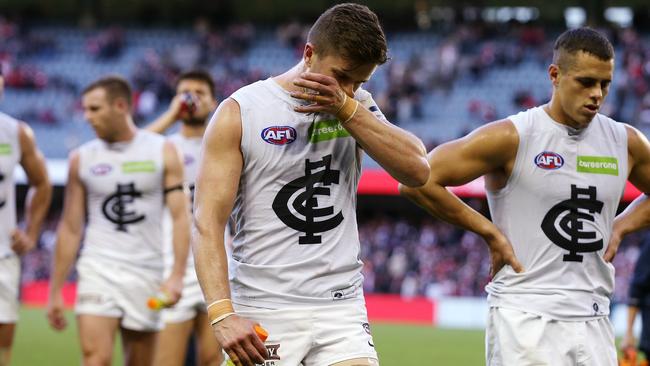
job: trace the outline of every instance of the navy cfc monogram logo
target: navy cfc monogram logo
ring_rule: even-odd
[[[127,210],[127,205],[133,203],[136,198],[141,198],[142,192],[135,190],[135,183],[121,184],[118,183],[116,192],[106,198],[102,206],[102,212],[108,220],[117,225],[116,230],[120,231],[127,232],[127,225],[139,222],[145,219],[145,215],[139,215],[133,211]]]
[[[6,198],[4,197],[0,197],[0,209],[2,209],[6,204]],[[5,176],[4,174],[0,172],[0,183],[4,182]]]
[[[340,171],[330,169],[332,155],[326,155],[321,160],[313,162],[308,159],[305,160],[305,175],[288,183],[280,189],[273,202],[272,207],[279,219],[285,224],[295,230],[306,234],[299,237],[299,244],[322,244],[322,237],[314,234],[325,232],[337,227],[343,220],[342,212],[334,213],[334,207],[319,207],[317,196],[330,196],[330,190],[328,186],[339,183]],[[301,217],[296,216],[290,211],[290,206],[294,208]],[[302,190],[291,203],[290,201],[295,193]],[[316,221],[315,218],[330,217],[324,220]]]
[[[597,200],[597,189],[593,185],[586,188],[579,188],[575,185],[571,185],[571,198],[563,201],[552,207],[545,216],[542,222],[541,227],[546,236],[556,245],[570,252],[562,257],[564,261],[578,262],[582,262],[583,256],[576,253],[594,252],[603,248],[603,241],[602,237],[597,240],[597,233],[593,231],[584,231],[584,221],[594,221],[594,214],[601,213],[604,205],[602,201]]]

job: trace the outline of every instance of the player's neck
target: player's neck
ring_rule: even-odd
[[[200,125],[192,125],[182,124],[180,129],[180,133],[183,137],[190,138],[199,138],[203,136],[206,129],[206,124]]]
[[[118,133],[116,134],[114,139],[108,143],[113,143],[126,142],[130,141],[134,139],[138,129],[135,125],[132,119],[130,117],[126,120],[124,128],[120,128]]]
[[[565,114],[559,101],[553,96],[550,102],[543,106],[543,108],[549,116],[553,120],[558,123],[577,130],[581,130],[587,126],[581,126],[572,120]]]
[[[302,89],[294,85],[293,81],[299,77],[301,73],[307,70],[307,68],[302,59],[298,64],[279,76],[273,77],[273,80],[279,84],[282,88],[289,92],[296,91],[302,91]]]

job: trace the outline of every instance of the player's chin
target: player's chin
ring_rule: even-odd
[[[577,113],[578,118],[576,118],[576,121],[580,122],[581,125],[586,125],[590,123],[596,116],[598,112],[598,109],[589,109],[584,107],[582,108],[581,108],[579,113]]]
[[[182,119],[182,121],[185,125],[192,126],[204,126],[207,120],[207,115],[205,116],[187,116],[186,118]]]

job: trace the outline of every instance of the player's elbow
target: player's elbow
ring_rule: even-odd
[[[410,171],[408,173],[404,178],[400,180],[400,186],[417,187],[423,186],[427,182],[429,178],[430,172],[430,167],[425,157],[419,157],[412,163]]]

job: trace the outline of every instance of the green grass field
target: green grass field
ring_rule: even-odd
[[[439,366],[470,366],[483,364],[483,331],[465,331],[436,329],[431,327],[381,324],[373,324],[372,328],[375,344],[379,353],[382,366],[434,365]],[[50,329],[47,323],[43,309],[22,308],[14,345],[12,366],[70,366],[79,364],[79,348],[76,329],[72,313],[69,313],[69,325],[65,332],[57,333]],[[120,359],[116,358],[113,365],[121,365]]]

